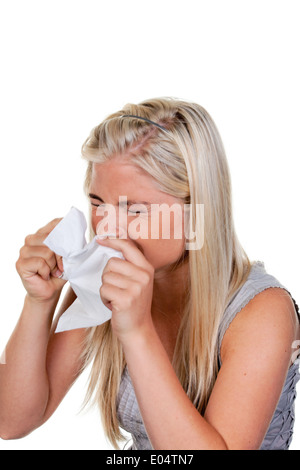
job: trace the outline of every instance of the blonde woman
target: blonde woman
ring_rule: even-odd
[[[43,424],[53,413],[73,383],[88,363],[93,360],[87,400],[95,399],[101,409],[104,431],[116,449],[122,440],[122,428],[130,432],[133,438],[132,449],[288,449],[292,436],[295,387],[299,377],[297,361],[292,361],[292,345],[299,337],[297,306],[288,290],[267,272],[262,262],[250,262],[236,236],[232,214],[230,176],[222,143],[215,125],[208,113],[198,104],[171,98],[157,98],[135,105],[130,103],[94,128],[82,148],[82,155],[88,162],[85,186],[91,209],[91,236],[95,235],[100,222],[99,207],[114,206],[117,213],[126,213],[128,225],[117,224],[117,237],[98,242],[122,252],[125,259],[110,258],[102,274],[101,299],[112,311],[112,320],[92,329],[80,329],[54,334],[57,319],[76,298],[70,287],[58,313],[53,319],[64,281],[60,277],[64,267],[61,259],[42,243],[60,219],[54,220],[35,234],[27,237],[16,266],[27,292],[22,313],[6,349],[6,365],[0,366],[0,436],[5,439],[21,438]],[[173,236],[176,226],[175,217],[170,219],[170,237],[162,237],[162,220],[159,220],[159,237],[133,237],[132,230],[137,216],[142,230],[148,227],[157,207],[163,204],[189,209],[188,220],[201,247],[187,250],[186,230],[180,238]],[[119,196],[126,196],[128,203],[125,207],[119,205]],[[199,217],[199,206],[204,207],[204,217]]]

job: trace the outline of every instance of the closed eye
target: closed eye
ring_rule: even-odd
[[[141,214],[141,211],[132,211],[128,210],[128,212],[136,215],[139,214]]]
[[[128,210],[129,213],[137,215],[140,214],[146,214],[148,213],[147,206],[146,206],[142,204],[132,204]]]
[[[130,201],[127,201],[127,206],[131,206],[130,207],[131,210],[128,209],[128,213],[136,215],[141,214],[147,214],[148,212],[147,207],[151,205],[150,204],[146,202],[147,203],[134,203]],[[91,200],[91,205],[94,207],[98,207],[105,206],[105,204],[103,200],[98,196],[90,192],[89,196]],[[119,207],[123,206],[122,202]],[[99,203],[93,202],[95,201],[99,201]]]
[[[92,203],[91,201],[91,205],[95,207],[99,207],[104,204],[100,204]]]

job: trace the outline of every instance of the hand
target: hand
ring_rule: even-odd
[[[125,260],[114,257],[110,258],[105,267],[102,274],[102,285],[100,289],[100,295],[103,302],[112,312],[111,324],[115,333],[121,341],[126,341],[134,335],[153,327],[151,314],[151,310],[153,290],[154,268],[147,260],[131,239],[106,239],[97,241],[100,245],[110,247],[123,253]]]
[[[59,278],[63,271],[63,265],[62,258],[50,250],[43,242],[49,234],[62,219],[55,219],[34,234],[26,237],[24,246],[20,250],[20,256],[16,263],[16,268],[20,276],[29,297],[38,302],[46,302],[50,300],[54,300],[62,289],[66,281]]]

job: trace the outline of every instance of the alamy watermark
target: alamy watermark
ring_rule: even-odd
[[[102,204],[97,207],[96,215],[104,218],[98,223],[96,231],[99,237],[114,233],[117,226],[119,229],[119,238],[127,238],[127,232],[131,239],[185,239],[185,250],[199,250],[203,247],[204,241],[204,204],[196,204],[195,209],[195,217],[197,221],[198,230],[194,230],[192,217],[193,213],[191,204],[183,204],[175,203],[170,206],[166,203],[149,205],[141,204],[133,204],[129,206],[128,211],[119,210],[117,216],[115,206],[111,204]],[[127,209],[127,196],[119,196],[119,205],[120,209],[125,206]],[[134,216],[134,219],[128,221],[128,214]]]

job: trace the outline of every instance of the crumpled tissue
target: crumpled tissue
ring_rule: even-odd
[[[104,305],[101,299],[99,290],[102,284],[102,273],[108,261],[112,257],[117,257],[125,259],[122,253],[111,248],[99,245],[96,241],[97,236],[89,243],[86,242],[85,234],[87,227],[87,223],[84,214],[73,206],[69,212],[50,233],[44,241],[45,245],[58,255],[62,256],[64,269],[62,278],[68,280],[77,297],[73,303],[62,315],[57,323],[56,333],[68,330],[97,326],[109,320],[112,313],[110,309]],[[108,237],[116,234],[104,234]]]

